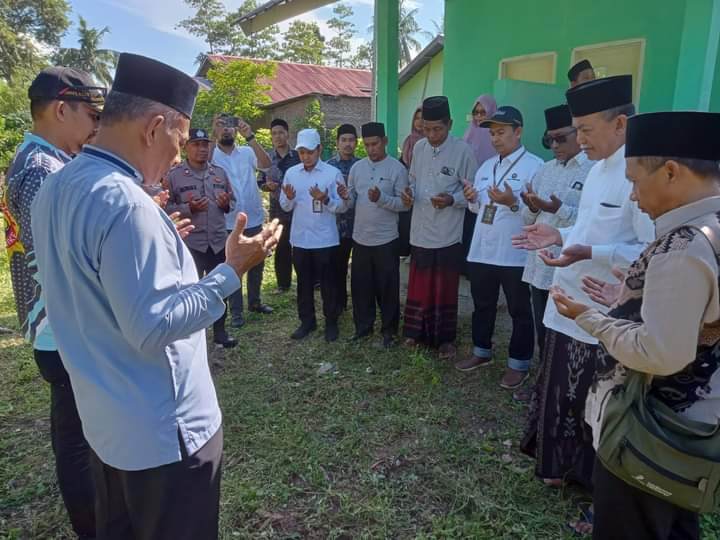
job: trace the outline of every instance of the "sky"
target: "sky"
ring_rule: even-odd
[[[182,0],[71,0],[73,25],[63,39],[62,45],[68,47],[78,46],[76,28],[78,15],[84,16],[90,26],[100,28],[108,26],[110,30],[103,42],[103,46],[121,52],[131,52],[155,58],[193,75],[197,68],[195,60],[199,54],[207,49],[202,40],[190,35],[184,30],[175,28],[176,23],[193,13]],[[375,0],[345,0],[353,9],[355,14],[352,20],[357,29],[356,46],[364,39],[371,39],[368,28],[372,23],[372,7]],[[419,8],[418,21],[423,29],[433,33],[435,28],[434,22],[441,23],[444,0],[409,0],[407,4]],[[316,21],[320,26],[322,32],[329,40],[333,35],[325,22],[332,17],[332,5],[309,12],[297,18],[307,21]],[[228,11],[234,11],[242,4],[242,0],[223,0]],[[291,21],[280,24],[281,32],[285,30]],[[419,37],[424,46],[430,39],[426,37]]]

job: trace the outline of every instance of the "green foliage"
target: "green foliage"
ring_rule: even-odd
[[[269,99],[266,93],[270,86],[258,81],[263,78],[269,78],[274,75],[276,67],[273,63],[262,63],[245,60],[240,60],[214,66],[208,71],[208,77],[212,84],[212,90],[199,92],[192,121],[193,127],[210,129],[214,114],[227,113],[249,120],[256,118],[262,114],[259,104],[268,103]]]
[[[103,37],[111,30],[106,26],[101,29],[89,27],[85,19],[80,16],[78,30],[80,48],[61,48],[53,58],[53,63],[78,69],[89,73],[100,83],[108,87],[111,86],[113,77],[111,71],[115,68],[119,54],[112,50],[100,48]]]
[[[373,42],[368,42],[357,47],[355,55],[352,58],[350,62],[350,67],[357,69],[365,69],[369,70],[373,68],[374,58],[374,51]]]
[[[46,62],[40,48],[47,47],[59,47],[61,38],[70,24],[68,17],[70,7],[66,0],[0,0],[0,70],[0,77],[6,81],[12,81],[18,71],[25,69],[35,70]]]
[[[336,147],[336,138],[331,130],[326,127],[324,111],[323,113],[319,100],[313,99],[306,108],[304,116],[294,120],[293,126],[296,132],[303,129],[316,129],[320,135],[322,146],[323,144],[323,156],[326,158],[334,154]]]
[[[354,14],[353,9],[349,6],[340,2],[334,7],[333,12],[334,16],[328,21],[328,26],[338,34],[327,42],[326,54],[333,62],[337,67],[346,67],[351,61],[350,55],[351,51],[351,40],[355,33],[355,25],[349,20]]]
[[[236,23],[238,19],[257,8],[258,0],[246,0],[236,11],[228,13],[220,0],[185,0],[186,4],[195,10],[194,15],[179,22],[175,27],[185,29],[191,34],[205,40],[208,46],[207,54],[223,54],[265,59],[273,59],[277,58],[279,29],[276,24],[247,37]],[[200,58],[206,56],[201,53]]]
[[[28,70],[21,70],[16,72],[13,84],[9,84],[0,80],[0,171],[7,169],[13,157],[16,148],[23,138],[24,132],[30,130],[32,123],[29,108],[29,102],[27,96],[27,88],[35,73]]]
[[[283,59],[289,61],[310,64],[323,65],[325,53],[325,39],[322,35],[319,26],[313,22],[306,22],[297,20],[291,23],[287,31],[283,34],[284,42],[283,48],[284,52]]]

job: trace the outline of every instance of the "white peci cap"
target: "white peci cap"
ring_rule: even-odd
[[[314,129],[303,129],[298,133],[297,137],[297,141],[295,149],[298,150],[302,148],[309,150],[315,150],[321,143],[320,137],[318,131]]]

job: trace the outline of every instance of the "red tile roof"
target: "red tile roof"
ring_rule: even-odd
[[[268,94],[273,104],[283,102],[312,94],[317,94],[333,96],[362,97],[370,98],[372,90],[372,75],[371,71],[286,62],[273,62],[278,66],[274,78],[263,82],[270,85],[271,89]],[[216,55],[209,55],[201,72],[209,62],[229,62],[242,59],[246,60],[261,61],[234,56]]]

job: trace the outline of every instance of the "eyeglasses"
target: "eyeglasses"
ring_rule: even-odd
[[[554,141],[558,144],[563,144],[567,142],[568,137],[575,134],[577,130],[573,128],[572,130],[564,134],[556,135],[552,136],[546,133],[545,134],[542,139],[542,144],[546,149],[550,149]]]
[[[471,113],[472,116],[485,116],[488,114],[485,112],[487,111],[474,109]]]

